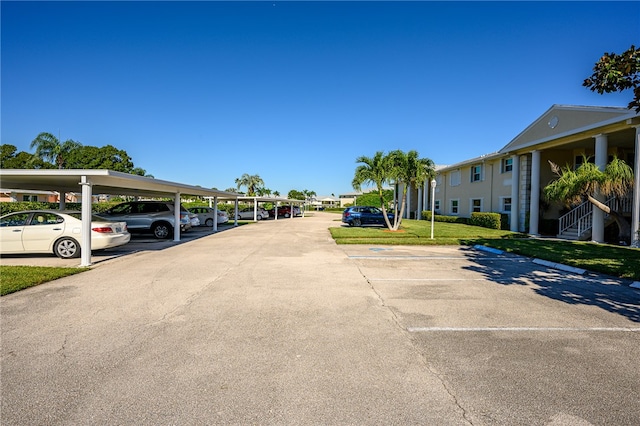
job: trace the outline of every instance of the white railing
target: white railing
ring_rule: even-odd
[[[569,212],[559,218],[559,235],[561,235],[568,230],[576,228],[578,239],[585,232],[592,228],[592,216],[593,206],[591,202],[587,200]],[[632,197],[626,197],[622,198],[610,197],[605,203],[610,209],[622,213],[629,213],[632,209]],[[606,213],[605,220],[610,216]]]
[[[581,204],[559,218],[559,235],[561,235],[569,229],[577,227],[578,229],[578,237],[581,233],[580,228],[584,231],[584,227],[587,223],[582,223],[586,217],[592,217],[592,210],[593,208],[591,202],[586,201]]]

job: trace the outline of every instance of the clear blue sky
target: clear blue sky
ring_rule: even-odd
[[[261,175],[266,187],[285,195],[291,189],[315,191],[319,196],[349,192],[358,156],[397,149],[417,151],[437,164],[450,164],[499,150],[554,104],[626,106],[632,93],[597,95],[580,85],[604,51],[620,53],[633,44],[640,45],[640,2],[80,2],[1,2],[1,142],[31,153],[30,142],[43,131],[94,146],[112,145],[128,152],[135,164],[160,179],[222,189],[231,188],[243,173]]]

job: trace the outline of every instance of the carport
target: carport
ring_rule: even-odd
[[[254,222],[257,221],[257,207],[259,202],[269,202],[274,204],[274,208],[278,208],[280,202],[284,205],[289,205],[293,212],[293,206],[297,204],[304,204],[304,200],[298,200],[276,197],[264,197],[256,196],[252,197],[248,196],[241,196],[236,199],[239,201],[244,201],[253,202],[254,212]],[[238,218],[237,217],[238,213],[238,202],[236,202],[235,213],[234,217]],[[302,217],[304,217],[304,209],[301,209]],[[274,218],[275,220],[279,219],[277,213]],[[293,213],[290,218],[294,217]],[[236,221],[237,224],[237,218]]]
[[[180,204],[182,195],[191,195],[207,197],[211,197],[216,211],[218,199],[235,200],[237,211],[237,206],[239,194],[211,189],[108,170],[38,170],[16,169],[0,169],[0,182],[3,188],[30,190],[39,190],[58,191],[60,195],[60,211],[65,209],[65,194],[72,192],[81,192],[82,232],[81,247],[91,247],[91,228],[92,200],[93,194],[105,194],[144,197],[174,198],[175,224],[179,223]],[[91,250],[81,250],[81,266],[91,266]],[[174,241],[180,241],[180,227],[176,226],[174,232]],[[214,221],[214,230],[217,230],[217,221]]]

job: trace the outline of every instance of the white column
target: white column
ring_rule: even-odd
[[[213,198],[213,208],[214,212],[213,225],[213,231],[216,232],[217,232],[218,228],[217,220],[218,214],[218,198],[219,197],[215,196]]]
[[[253,214],[254,222],[257,222],[257,203],[258,205],[257,197],[254,197],[254,204],[253,208],[254,216]]]
[[[180,194],[179,192],[175,194],[174,203],[174,241],[180,241],[180,234],[181,228],[180,223],[181,205],[181,201]]]
[[[238,197],[235,198],[234,215],[234,226],[238,226],[238,220],[239,206],[239,202]]]
[[[595,165],[601,170],[605,169],[607,162],[608,140],[606,133],[595,136]],[[605,225],[604,212],[600,209],[594,206],[593,205],[592,216],[592,241],[602,243],[604,242],[604,231]],[[602,202],[606,201],[599,191],[593,197]]]
[[[540,164],[541,154],[539,150],[534,150],[532,153],[531,176],[530,210],[529,221],[529,233],[532,235],[538,235],[539,212],[540,190]]]
[[[91,232],[92,210],[92,185],[88,180],[86,176],[81,176],[81,180],[80,184],[82,188],[81,219],[82,236],[81,239],[81,267],[86,267],[91,265]]]
[[[421,218],[421,214],[424,209],[423,206],[423,186],[419,186],[421,187],[418,187],[418,192],[417,197],[418,201],[417,210],[417,214],[415,219],[420,220]]]
[[[520,166],[519,155],[512,155],[512,178],[511,199],[510,230],[513,232],[519,232],[519,200],[518,202],[519,194]]]
[[[635,145],[634,168],[634,181],[632,201],[631,242],[633,247],[640,248],[640,234],[639,236],[640,228],[640,126],[636,126]]]

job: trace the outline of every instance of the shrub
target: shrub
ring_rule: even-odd
[[[478,212],[474,212],[471,216],[469,223],[470,225],[484,227],[490,229],[501,229],[501,217],[499,213]]]
[[[464,217],[454,216],[438,215],[436,214],[433,221],[438,222],[457,223],[468,224],[469,219]],[[421,216],[423,220],[431,221],[431,211],[422,211]]]

